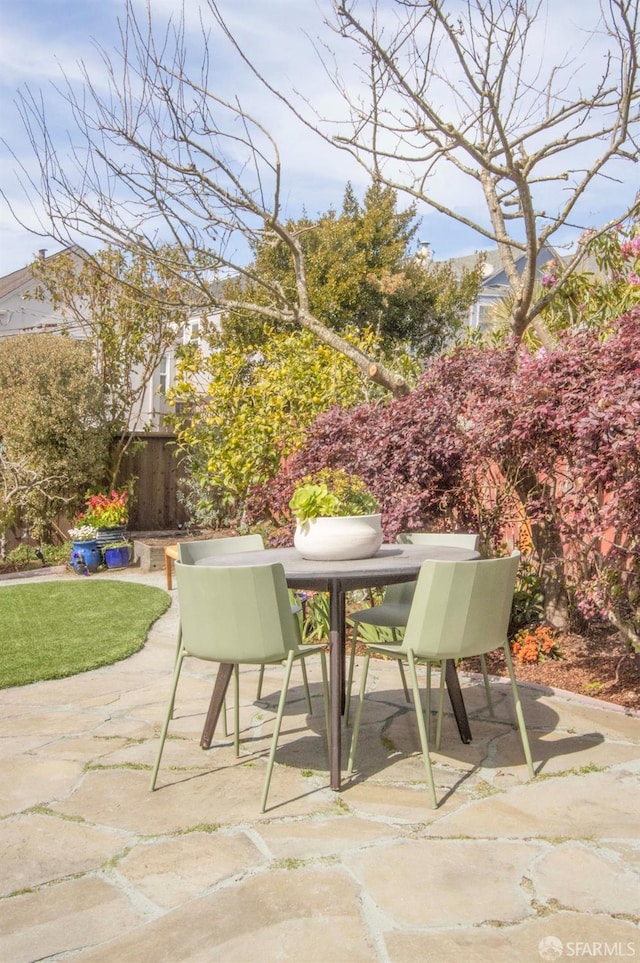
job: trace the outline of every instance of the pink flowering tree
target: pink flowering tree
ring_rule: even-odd
[[[579,243],[582,254],[582,269],[578,269],[560,288],[543,313],[544,325],[555,334],[569,327],[597,328],[604,337],[617,319],[640,303],[640,221],[637,216],[601,234],[592,230],[584,232]],[[554,289],[561,274],[561,266],[550,261],[543,269],[541,284],[548,292]],[[529,343],[535,343],[535,335],[528,331],[527,338]]]

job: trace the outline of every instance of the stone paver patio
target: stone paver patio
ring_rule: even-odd
[[[147,960],[190,963],[276,961],[495,963],[576,957],[640,957],[640,718],[605,704],[533,687],[521,687],[537,777],[528,783],[507,685],[495,682],[496,718],[488,716],[479,679],[462,678],[474,739],[470,746],[461,745],[450,713],[446,716],[441,752],[432,754],[440,809],[430,809],[413,717],[404,702],[395,664],[372,662],[371,690],[363,715],[358,772],[339,794],[329,790],[320,697],[315,698],[317,714],[308,719],[299,676],[293,679],[266,814],[259,815],[259,800],[280,676],[277,670],[267,672],[261,702],[255,702],[257,672],[241,674],[241,759],[218,730],[211,750],[202,752],[198,741],[215,671],[201,662],[187,661],[156,791],[149,793],[148,782],[169,689],[177,620],[177,598],[155,625],[143,650],[122,663],[67,679],[0,691],[2,781],[0,791],[0,960],[5,963],[53,959],[136,963]],[[164,572],[144,575],[131,571],[98,577],[138,578],[163,587]],[[319,697],[318,676],[311,673],[313,692]]]

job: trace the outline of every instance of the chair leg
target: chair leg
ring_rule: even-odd
[[[495,716],[494,708],[488,674],[486,664],[485,656],[481,654],[480,659],[481,669],[483,677],[485,691],[489,712],[492,717]]]
[[[400,674],[405,696],[406,702],[410,704],[411,699],[402,662],[398,660],[398,666]],[[421,706],[421,701],[419,701],[418,705]]]
[[[345,727],[349,724],[351,696],[355,663],[356,647],[358,632],[358,622],[354,621],[351,646],[348,674],[346,690],[346,700],[344,718]]]
[[[301,659],[301,670],[302,674],[308,713],[311,716],[313,712],[312,706],[309,686],[307,673],[306,666],[304,659]]]
[[[265,667],[263,663],[260,667],[258,684],[256,696],[256,700],[261,700],[261,695],[264,677]]]
[[[370,652],[366,652],[363,663],[358,701],[353,727],[349,756],[347,771],[349,775],[352,773],[355,760],[355,755],[357,747],[361,717],[362,709],[370,659]]]
[[[436,728],[436,740],[435,747],[439,752],[441,744],[442,724],[444,708],[446,668],[446,661],[442,660],[439,664],[440,670],[439,693],[438,708]]]
[[[183,661],[184,655],[181,650],[177,656],[174,669],[174,672],[168,708],[160,737],[160,742],[156,759],[150,781],[150,790],[154,791],[160,764],[168,729],[173,713],[176,692]]]
[[[225,738],[227,738],[229,734],[228,729],[227,710],[227,701],[226,694],[223,700],[222,713],[221,711],[223,726],[223,733]]]
[[[177,636],[177,643],[175,656],[174,667],[178,660],[180,654],[182,642],[182,630],[181,623],[179,623],[178,631]],[[172,704],[171,717],[173,720],[173,706]]]
[[[535,775],[528,736],[513,667],[512,659],[508,641],[503,646],[505,655],[505,659],[509,673],[515,706],[515,710],[522,744],[530,778],[534,778]]]
[[[239,757],[239,735],[240,727],[239,710],[240,706],[239,689],[239,665],[235,664],[233,673],[234,679],[234,748],[236,757]]]
[[[289,652],[285,666],[285,672],[281,690],[273,736],[268,761],[267,768],[261,801],[261,813],[265,811],[267,799],[275,756],[286,700],[293,661],[295,652]]]
[[[431,662],[427,661],[426,666],[426,680],[425,703],[425,712],[427,736],[430,740],[431,734],[431,692],[432,670],[432,666]]]
[[[327,743],[327,752],[328,768],[331,769],[330,753],[331,755],[331,735],[330,708],[328,679],[326,657],[324,650],[320,651],[322,677],[324,710],[325,714],[325,720]]]
[[[430,758],[428,741],[424,716],[422,711],[419,684],[413,652],[409,649],[408,654],[409,668],[412,684],[414,699],[414,709],[415,709],[428,787],[430,793],[432,804],[435,810],[438,806]]]

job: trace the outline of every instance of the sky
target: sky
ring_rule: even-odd
[[[56,145],[74,141],[74,128],[64,110],[64,101],[56,90],[64,87],[64,76],[76,85],[81,84],[80,60],[101,92],[106,90],[103,67],[98,47],[110,51],[118,45],[118,17],[122,17],[124,0],[0,0],[0,184],[0,273],[0,277],[27,265],[41,248],[52,254],[61,248],[57,242],[28,231],[19,221],[37,230],[39,207],[37,190],[31,188],[26,197],[16,172],[21,165],[36,177],[35,157],[18,110],[19,92],[27,92],[44,103],[51,134]],[[331,113],[337,100],[311,43],[331,39],[347,79],[354,78],[354,48],[327,33],[322,17],[329,0],[219,0],[219,5],[229,25],[264,72],[280,88],[300,87],[314,105]],[[361,199],[368,183],[367,175],[347,154],[331,149],[305,129],[262,88],[251,80],[226,42],[215,43],[216,71],[224,94],[240,96],[251,112],[265,122],[278,141],[284,161],[285,177],[284,201],[287,212],[294,218],[306,211],[311,217],[332,207],[339,208],[347,181],[351,182]],[[488,245],[481,237],[431,212],[419,209],[421,220],[418,237],[429,242],[438,260],[471,253]],[[621,196],[635,194],[632,178],[637,178],[630,164],[619,182],[603,183],[583,209],[584,226],[598,226],[617,214]],[[554,29],[541,40],[548,57],[562,57],[569,27],[579,22],[585,8],[597,9],[597,0],[554,0],[552,7]],[[472,216],[478,199],[466,191],[464,184],[443,179],[441,186],[444,201],[466,207]],[[159,20],[182,7],[179,0],[151,0],[153,15]],[[188,29],[198,30],[198,0],[187,0]],[[145,0],[133,0],[141,10]],[[458,0],[451,0],[452,9],[460,5]],[[392,1],[381,0],[382,9]]]

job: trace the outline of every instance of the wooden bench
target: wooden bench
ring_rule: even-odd
[[[178,548],[177,543],[166,547],[164,551],[165,559],[165,563],[166,583],[168,592],[172,590],[172,566],[174,561],[178,559]]]

